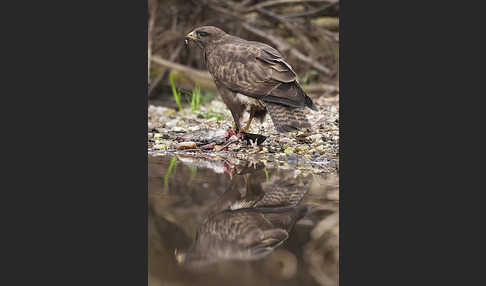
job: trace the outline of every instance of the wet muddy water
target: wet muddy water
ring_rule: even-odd
[[[291,168],[272,169],[261,163],[252,163],[243,161],[229,162],[222,158],[178,156],[149,156],[148,224],[149,232],[148,253],[149,285],[327,285],[338,285],[339,239],[339,205],[338,174],[305,175]]]

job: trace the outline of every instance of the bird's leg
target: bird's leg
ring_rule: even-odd
[[[236,121],[234,121],[232,127],[232,129],[236,134],[238,131],[237,128],[238,130],[237,126]]]
[[[250,116],[246,125],[245,128],[244,128],[240,131],[247,133],[249,129],[251,123],[254,116],[254,112],[250,112]]]

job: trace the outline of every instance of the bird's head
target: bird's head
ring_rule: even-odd
[[[209,45],[222,39],[226,34],[223,30],[213,26],[204,26],[197,28],[192,31],[186,35],[185,40],[186,45],[191,41],[195,42],[198,46],[203,48]]]

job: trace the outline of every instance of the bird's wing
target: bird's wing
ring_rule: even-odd
[[[266,44],[241,40],[235,40],[221,45],[209,54],[208,61],[208,68],[217,81],[218,81],[230,90],[268,102],[272,102],[289,106],[298,107],[303,107],[305,104],[305,94],[296,81],[296,75],[292,68],[282,57],[279,52]]]

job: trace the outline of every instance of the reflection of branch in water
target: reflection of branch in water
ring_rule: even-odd
[[[195,240],[187,252],[178,252],[177,257],[178,262],[186,265],[199,266],[225,260],[253,260],[262,258],[268,255],[285,241],[289,237],[289,233],[297,221],[308,212],[309,207],[298,205],[308,188],[308,184],[298,184],[294,176],[282,177],[272,176],[269,181],[263,164],[255,166],[245,165],[231,165],[225,161],[224,166],[233,176],[229,188],[214,202],[202,224],[198,228]]]

